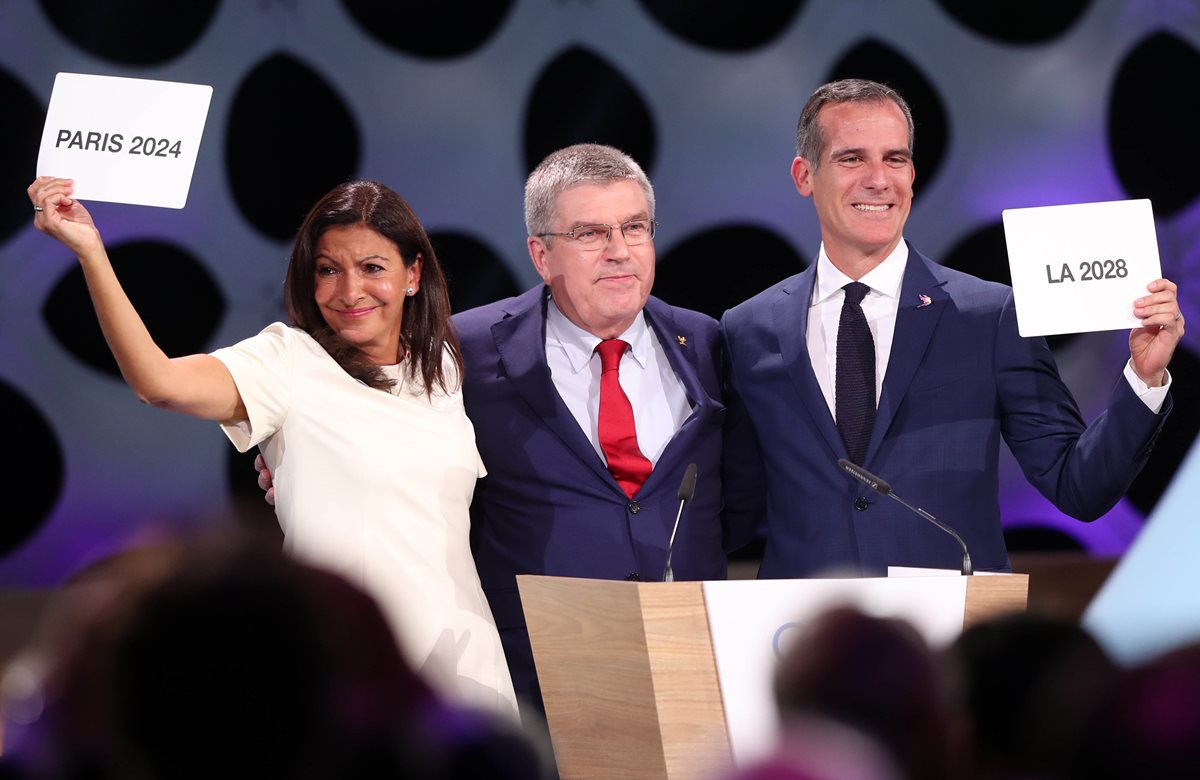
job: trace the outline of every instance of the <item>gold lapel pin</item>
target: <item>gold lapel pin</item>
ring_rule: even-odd
[[[681,346],[687,346],[687,340],[685,336],[679,335],[677,338],[678,344]]]

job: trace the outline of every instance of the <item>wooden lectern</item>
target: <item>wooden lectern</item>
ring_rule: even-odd
[[[524,575],[517,577],[558,767],[563,780],[592,778],[660,778],[674,780],[712,777],[714,771],[733,762],[727,718],[720,688],[703,582],[647,583]],[[1027,575],[968,577],[963,627],[993,615],[1025,609],[1028,586]],[[859,581],[845,580],[851,594]]]

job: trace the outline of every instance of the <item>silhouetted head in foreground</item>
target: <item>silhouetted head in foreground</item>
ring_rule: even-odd
[[[87,572],[64,591],[57,623],[25,661],[47,670],[42,688],[47,709],[32,729],[28,748],[11,758],[30,777],[261,778],[410,777],[456,777],[465,764],[496,777],[525,777],[523,761],[532,755],[520,738],[484,716],[446,706],[406,665],[382,613],[370,597],[340,577],[300,563],[263,544],[240,540],[233,542],[169,544],[122,553]]]

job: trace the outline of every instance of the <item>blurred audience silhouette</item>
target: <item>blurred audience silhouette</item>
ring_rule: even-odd
[[[956,672],[971,741],[969,777],[982,779],[1062,777],[1070,766],[1089,716],[1118,676],[1116,666],[1089,633],[1076,623],[1044,615],[1018,612],[969,627],[946,652],[947,664]]]
[[[1128,670],[1120,670],[1090,634],[1075,622],[1033,613],[1004,615],[969,627],[943,651],[935,653],[906,621],[870,616],[851,606],[833,609],[811,621],[781,659],[775,675],[775,696],[781,723],[779,746],[769,759],[734,772],[736,780],[921,780],[932,778],[987,780],[1086,780],[1139,777],[1171,780],[1200,777],[1200,642]]]
[[[0,777],[30,778],[372,778],[537,778],[545,776],[544,761],[516,727],[486,714],[447,705],[407,667],[383,616],[371,598],[339,576],[305,565],[253,537],[164,542],[128,550],[87,569],[63,587],[47,614],[42,631],[5,674],[6,748]]]
[[[6,668],[0,687],[5,745],[0,780],[279,778],[486,778],[533,780],[553,776],[549,758],[510,722],[445,703],[405,663],[384,617],[370,597],[337,575],[298,562],[259,537],[226,531],[222,538],[185,539],[137,546],[92,565],[58,591],[33,642]],[[1075,623],[1035,614],[1013,614],[971,626],[947,648],[936,653],[906,621],[840,606],[805,624],[775,670],[774,693],[781,725],[778,749],[766,760],[725,773],[740,780],[1065,780],[1141,777],[1169,780],[1200,777],[1200,644],[1184,647],[1128,670],[1119,670],[1091,636]]]
[[[1143,777],[1158,780],[1189,780],[1200,777],[1200,642],[1172,651],[1122,673],[1116,682],[1090,711],[1087,727],[1079,744],[1072,770],[1065,776],[1070,780]]]

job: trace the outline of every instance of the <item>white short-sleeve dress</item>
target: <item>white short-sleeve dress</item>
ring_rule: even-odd
[[[477,478],[485,474],[459,389],[447,395],[436,390],[431,398],[406,380],[403,364],[385,368],[398,383],[391,393],[370,388],[352,378],[306,332],[276,322],[252,338],[212,353],[230,370],[248,413],[248,422],[220,426],[240,452],[259,445],[274,480],[276,509],[288,550],[300,558],[341,573],[373,595],[382,607],[409,662],[438,689],[458,702],[514,715],[515,695],[494,621],[482,590],[469,546],[469,506]]]

